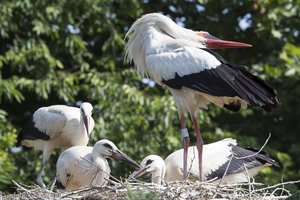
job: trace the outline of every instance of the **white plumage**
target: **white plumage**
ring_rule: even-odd
[[[110,173],[111,171],[106,158],[111,157],[125,161],[131,164],[136,167],[140,166],[117,148],[111,141],[107,140],[99,140],[93,147],[85,146],[78,146],[72,147],[63,152],[59,157],[57,162],[56,169],[56,177],[58,182],[64,187],[68,190],[76,189],[87,186],[101,186],[106,185],[110,177]]]
[[[55,105],[47,107],[43,107],[34,112],[32,119],[30,120],[19,135],[17,145],[22,145],[30,147],[34,147],[35,149],[43,151],[43,157],[42,166],[38,174],[37,178],[37,182],[40,186],[45,187],[41,176],[46,162],[48,161],[52,151],[57,148],[61,148],[63,150],[70,147],[80,145],[87,145],[89,138],[90,134],[94,127],[94,121],[92,117],[92,112],[93,108],[91,104],[87,102],[83,102],[79,108],[62,105]]]
[[[203,173],[205,181],[213,179],[215,183],[219,183],[227,170],[226,174],[222,180],[222,183],[229,183],[248,182],[248,178],[255,176],[262,168],[273,165],[278,166],[277,162],[262,153],[256,155],[255,151],[242,148],[236,146],[236,141],[230,138],[228,138],[211,144],[204,145],[203,150]],[[133,174],[132,177],[139,177],[147,174],[151,174],[153,184],[154,183],[160,184],[166,181],[166,182],[183,181],[183,157],[182,159],[183,148],[172,153],[164,160],[159,156],[155,155],[151,155],[144,158],[140,165],[141,169]],[[198,156],[197,148],[194,146],[189,148],[188,161],[189,181],[195,181],[199,178],[198,163]]]
[[[169,18],[161,14],[155,13],[151,13],[143,16],[134,22],[126,35],[128,39],[125,49],[127,61],[133,62],[137,72],[140,76],[148,76],[158,83],[167,86],[173,96],[178,109],[178,113],[180,120],[180,126],[183,138],[184,156],[184,175],[186,180],[187,174],[186,162],[189,143],[189,135],[186,128],[186,123],[184,114],[187,110],[191,116],[196,134],[199,162],[199,171],[201,171],[203,142],[196,116],[198,108],[207,108],[207,105],[211,102],[218,106],[234,111],[238,111],[241,107],[245,108],[249,106],[253,107],[257,106],[269,111],[278,104],[278,99],[272,88],[271,88],[259,78],[251,74],[243,68],[228,62],[223,58],[209,49],[216,48],[234,48],[251,47],[249,44],[221,40],[212,36],[206,32],[198,32],[179,26]],[[199,179],[202,180],[202,173],[199,173]]]
[[[146,59],[146,63],[148,67],[148,73],[156,82],[160,83],[164,80],[174,79],[176,72],[180,77],[187,75],[200,72],[206,69],[211,69],[221,65],[220,61],[219,61],[211,54],[207,52],[196,47],[187,47],[183,48],[178,46],[176,49],[170,49],[170,52],[163,52],[158,55],[156,54],[147,54]],[[166,67],[161,68],[162,64]]]
[[[133,62],[138,72],[142,76],[149,75],[154,80],[159,83],[161,83],[163,79],[166,80],[174,78],[176,72],[181,76],[199,72],[208,69],[215,68],[221,64],[217,58],[211,54],[201,49],[202,48],[206,48],[205,44],[206,40],[193,31],[177,25],[169,18],[157,13],[151,13],[144,16],[136,21],[131,27],[126,36],[130,38],[129,39],[126,45],[126,55],[128,60]]]

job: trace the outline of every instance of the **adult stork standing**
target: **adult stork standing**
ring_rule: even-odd
[[[72,147],[63,152],[59,157],[57,162],[56,169],[56,178],[58,183],[68,190],[78,189],[79,188],[89,186],[101,186],[106,185],[110,176],[111,171],[106,158],[110,157],[127,162],[137,168],[139,168],[138,164],[124,153],[117,148],[111,141],[105,139],[97,142],[93,147],[87,146],[78,146]]]
[[[213,183],[231,183],[248,182],[250,178],[254,177],[260,170],[268,166],[279,166],[277,162],[262,152],[259,153],[253,149],[242,148],[237,146],[236,140],[229,138],[227,138],[220,141],[209,144],[203,146],[203,160],[205,161],[203,164],[203,170],[204,180],[214,180]],[[140,165],[141,169],[131,175],[132,178],[137,178],[151,173],[153,183],[161,184],[165,181],[166,182],[183,181],[183,171],[182,158],[183,148],[172,153],[164,160],[159,156],[155,155],[151,155],[144,158]],[[189,181],[197,181],[199,176],[198,159],[197,154],[198,154],[196,146],[189,147],[188,159]]]
[[[181,130],[183,139],[184,155],[184,179],[187,179],[187,158],[189,142],[189,135],[186,127],[186,123],[184,113],[188,110],[191,116],[194,127],[197,140],[197,146],[199,154],[199,180],[203,181],[202,164],[202,159],[203,141],[197,121],[196,114],[199,107],[204,108],[211,102],[220,107],[223,107],[232,111],[237,111],[241,108],[252,107],[260,107],[268,111],[276,107],[279,101],[273,89],[269,86],[260,78],[250,73],[242,67],[231,63],[209,49],[224,48],[236,48],[251,47],[251,45],[237,42],[220,40],[206,32],[199,32],[184,28],[179,26],[166,16],[156,13],[151,13],[143,16],[133,23],[126,36],[128,40],[125,48],[127,61],[133,61],[138,74],[142,76],[146,75],[158,83],[167,86],[173,96],[178,109]]]
[[[92,117],[92,112],[93,108],[91,104],[87,102],[83,102],[80,107],[80,108],[62,105],[54,105],[47,107],[42,107],[35,111],[32,117],[23,129],[18,136],[17,141],[17,146],[23,145],[29,147],[33,147],[38,150],[43,150],[43,156],[42,165],[40,169],[36,178],[37,183],[42,187],[46,187],[42,179],[42,175],[45,164],[48,161],[53,150],[57,148],[61,148],[63,150],[70,147],[80,145],[88,145],[89,137],[94,127],[94,121]]]

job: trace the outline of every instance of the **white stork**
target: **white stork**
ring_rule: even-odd
[[[257,150],[238,147],[236,141],[230,138],[228,138],[217,142],[209,144],[203,146],[203,170],[204,180],[214,180],[213,183],[229,183],[248,182],[248,179],[256,175],[258,171],[268,166],[279,166],[277,162],[263,153],[257,153]],[[164,160],[159,156],[155,155],[151,155],[144,158],[140,165],[141,166],[140,170],[132,174],[131,178],[137,178],[151,173],[153,183],[161,184],[165,182],[183,181],[183,164],[182,166],[183,157],[182,159],[183,148],[172,153]],[[188,160],[187,164],[189,171],[189,181],[197,181],[199,176],[198,165],[198,154],[196,146],[189,147]]]
[[[140,76],[148,76],[156,82],[165,86],[169,89],[173,96],[178,109],[181,131],[183,139],[184,155],[184,179],[187,179],[187,158],[189,142],[189,136],[184,115],[187,110],[190,113],[193,123],[197,140],[197,146],[199,154],[199,171],[201,172],[202,164],[202,160],[203,140],[198,125],[196,115],[198,108],[207,108],[207,105],[211,102],[220,107],[223,107],[232,111],[237,111],[241,108],[252,107],[261,107],[268,111],[276,107],[279,102],[274,90],[258,77],[250,73],[242,67],[231,63],[227,61],[219,55],[208,49],[219,48],[235,48],[250,47],[251,45],[237,42],[220,40],[206,32],[199,32],[184,28],[179,26],[166,16],[156,13],[151,13],[143,16],[133,24],[126,35],[128,39],[125,49],[127,62],[133,61],[137,71]],[[203,172],[199,174],[199,179],[202,180]]]
[[[29,147],[33,147],[38,150],[43,150],[43,158],[42,165],[38,173],[36,180],[41,187],[45,187],[42,178],[42,173],[46,162],[48,161],[53,150],[57,148],[61,148],[63,150],[70,147],[80,145],[87,145],[88,143],[90,134],[94,127],[94,121],[92,117],[92,112],[93,108],[91,104],[87,102],[81,104],[80,108],[67,106],[63,105],[54,105],[47,107],[42,107],[35,111],[32,117],[24,128],[18,136],[17,142],[17,146],[23,145]]]
[[[87,146],[78,146],[72,147],[63,152],[59,157],[57,162],[56,169],[56,178],[59,186],[63,186],[65,189],[69,190],[76,189],[87,186],[101,186],[106,185],[110,176],[111,171],[106,158],[111,157],[117,159],[122,160],[127,162],[135,167],[139,168],[139,165],[129,157],[118,149],[111,141],[107,140],[100,140],[93,147]]]

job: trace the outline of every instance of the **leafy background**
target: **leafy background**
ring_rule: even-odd
[[[41,164],[41,153],[25,148],[19,153],[12,152],[18,132],[37,108],[54,104],[78,105],[80,101],[90,101],[94,106],[93,117],[96,123],[89,145],[102,138],[110,139],[122,150],[139,162],[145,155],[156,154],[164,156],[181,147],[177,113],[172,97],[166,89],[136,76],[132,64],[124,63],[124,37],[128,29],[137,18],[146,13],[159,12],[169,16],[179,24],[195,30],[205,30],[220,38],[251,43],[255,47],[247,49],[217,50],[219,53],[232,62],[246,66],[252,72],[265,80],[276,89],[281,101],[280,107],[269,114],[259,109],[255,110],[246,109],[236,114],[211,105],[207,111],[200,111],[198,115],[205,143],[211,142],[227,137],[236,138],[241,146],[261,147],[270,132],[272,137],[264,150],[280,162],[282,169],[267,168],[256,179],[267,184],[300,179],[300,125],[299,121],[300,103],[300,64],[299,31],[300,17],[299,0],[216,0],[212,1],[204,0],[169,1],[147,0],[54,0],[50,1],[36,0],[2,0],[0,6],[0,167],[0,190],[6,193],[15,191],[11,179],[27,184],[32,184]],[[55,164],[59,151],[53,154],[44,174],[44,180],[48,185],[53,180],[55,172]],[[121,163],[111,161],[112,175],[125,177],[133,169]],[[289,189],[296,191],[299,185],[290,185]],[[191,142],[195,144],[195,139],[192,135]],[[192,127],[190,120],[187,127]]]

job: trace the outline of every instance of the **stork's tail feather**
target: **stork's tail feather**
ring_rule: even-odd
[[[237,66],[242,73],[244,77],[241,76],[237,77],[237,81],[238,81],[246,88],[251,92],[249,96],[248,95],[249,99],[250,106],[254,106],[254,107],[258,106],[263,108],[264,110],[269,111],[276,108],[279,103],[279,99],[275,91],[264,81],[257,76],[254,75],[248,72],[245,68]]]
[[[202,49],[207,51],[215,56],[222,64],[217,68],[213,70],[209,70],[217,74],[220,79],[223,79],[223,87],[228,90],[231,97],[235,96],[239,97],[247,102],[248,106],[253,107],[260,107],[267,111],[271,111],[273,109],[277,107],[280,102],[278,97],[274,89],[269,86],[266,82],[257,76],[252,74],[245,68],[241,66],[231,63],[216,53],[212,51],[207,49]],[[232,103],[223,107],[233,111],[238,111],[240,108],[240,102],[236,101]],[[218,83],[221,84],[221,82]]]

